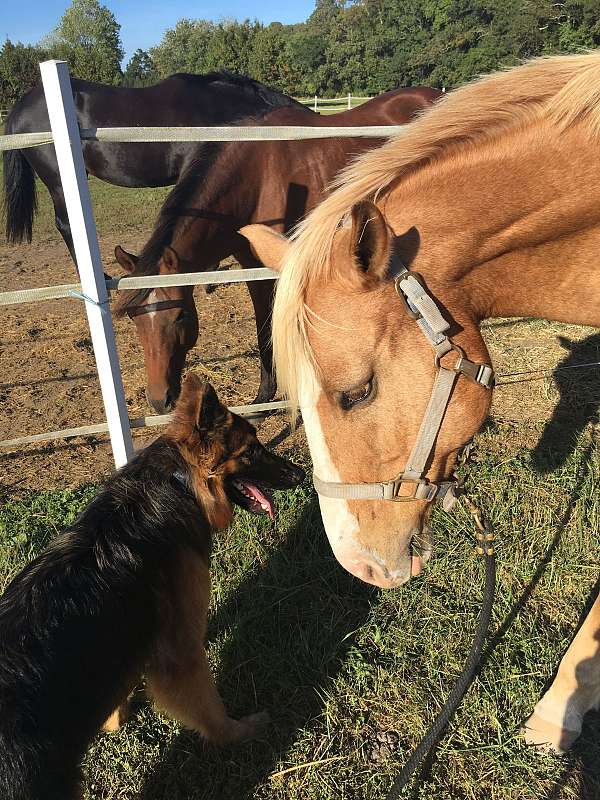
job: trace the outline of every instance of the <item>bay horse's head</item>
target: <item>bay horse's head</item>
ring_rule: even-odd
[[[407,244],[396,237],[378,207],[364,200],[353,208],[345,222],[330,233],[325,245],[314,235],[311,239],[310,216],[293,244],[264,226],[249,226],[241,230],[262,262],[280,272],[273,317],[273,336],[279,385],[300,407],[312,457],[324,525],[337,560],[350,572],[368,583],[383,587],[398,586],[417,573],[431,552],[428,522],[433,494],[445,492],[444,482],[451,478],[457,454],[483,424],[492,394],[481,385],[454,373],[461,357],[458,348],[437,354],[396,286]],[[435,298],[444,302],[439,319],[448,328],[447,335],[467,354],[461,368],[490,360],[477,325],[447,286]],[[420,433],[424,417],[433,425],[429,407],[439,367],[451,374],[449,399],[439,431]],[[423,457],[422,481],[410,481],[409,458],[415,462],[415,442],[429,439],[431,445]],[[486,385],[491,381],[491,370],[486,367]],[[337,491],[334,484],[347,484]]]
[[[147,378],[146,397],[149,404],[158,413],[165,413],[172,410],[181,388],[181,376],[187,353],[196,343],[198,335],[198,318],[193,296],[193,287],[185,286],[125,291],[116,308],[117,313],[128,315],[134,322],[143,348]],[[158,275],[176,274],[180,271],[177,253],[170,247],[165,247],[158,266]],[[130,274],[145,274],[139,271],[137,257],[116,246],[115,256],[120,265]]]

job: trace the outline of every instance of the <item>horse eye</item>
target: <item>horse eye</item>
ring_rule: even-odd
[[[176,319],[176,323],[184,322],[188,316],[188,312],[185,310],[181,310]]]
[[[373,387],[373,378],[366,383],[360,386],[344,392],[340,392],[340,404],[343,410],[348,410],[359,403],[368,399],[372,393]]]

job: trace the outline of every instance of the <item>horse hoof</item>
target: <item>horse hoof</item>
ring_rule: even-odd
[[[261,386],[255,398],[252,402],[252,405],[258,404],[265,403],[272,401],[275,396],[277,387],[274,385],[270,385],[265,388]]]
[[[573,744],[580,734],[580,730],[572,730],[553,723],[544,719],[534,712],[523,725],[521,732],[526,743],[542,751],[553,752],[559,754],[565,753]]]

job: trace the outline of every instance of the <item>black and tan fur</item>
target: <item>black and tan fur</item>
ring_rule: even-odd
[[[232,519],[232,478],[246,478],[263,487],[284,488],[299,484],[303,471],[262,448],[251,425],[222,407],[212,387],[191,374],[186,381],[174,420],[163,435],[114,475],[71,527],[15,577],[0,599],[0,797],[4,800],[71,800],[80,796],[80,762],[91,739],[106,721],[113,728],[120,708],[144,671],[148,689],[159,708],[216,743],[227,743],[255,736],[266,718],[261,713],[235,720],[228,716],[211,677],[203,644],[210,587],[209,566],[211,531],[225,528]]]

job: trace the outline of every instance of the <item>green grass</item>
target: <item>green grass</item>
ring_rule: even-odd
[[[209,631],[209,653],[226,706],[237,716],[266,707],[274,720],[264,741],[218,751],[146,706],[116,735],[99,735],[85,763],[87,798],[163,800],[262,798],[276,800],[380,798],[443,702],[468,652],[482,593],[483,564],[472,552],[472,523],[461,506],[449,516],[438,510],[434,513],[435,557],[421,577],[397,591],[377,591],[350,577],[335,563],[324,535],[314,494],[307,487],[279,496],[278,530],[273,534],[265,522],[240,512],[231,529],[216,538],[213,562],[214,592]],[[600,477],[597,449],[588,428],[575,438],[544,436],[533,452],[522,447],[522,430],[491,422],[480,436],[472,467],[474,493],[494,524],[498,538],[499,577],[492,640],[479,675],[439,747],[431,773],[419,792],[420,798],[516,800],[590,799],[600,797],[600,718],[593,714],[572,754],[566,758],[539,755],[522,746],[517,733],[561,657],[597,577],[599,556],[597,483]],[[0,584],[39,550],[90,497],[91,488],[47,493],[6,502],[0,512]],[[375,763],[373,757],[376,735],[395,731],[399,748]],[[540,436],[541,427],[528,432]]]

